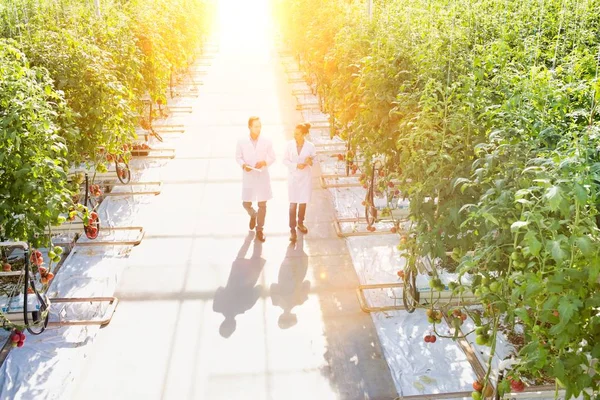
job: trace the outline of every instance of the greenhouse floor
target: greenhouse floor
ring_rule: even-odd
[[[247,20],[248,10],[237,4],[222,22],[217,51],[209,62],[198,97],[185,103],[193,106],[193,113],[178,118],[187,131],[174,142],[176,157],[161,168],[162,192],[140,212],[145,234],[142,244],[132,249],[114,295],[121,300],[110,324],[99,331],[75,381],[74,399],[87,399],[394,399],[397,392],[370,316],[360,310],[355,291],[359,283],[345,240],[338,238],[332,224],[335,212],[329,191],[318,186],[318,171],[315,171],[313,199],[308,207],[307,224],[311,232],[290,247],[287,220],[287,171],[280,162],[285,142],[291,138],[295,124],[302,121],[272,41],[268,20]],[[248,218],[241,204],[241,172],[234,159],[236,140],[247,133],[246,122],[251,114],[262,117],[262,135],[272,138],[279,159],[271,169],[274,199],[268,203],[265,244],[258,242],[248,230]]]

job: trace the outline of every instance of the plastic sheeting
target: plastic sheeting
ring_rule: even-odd
[[[453,339],[439,337],[436,343],[424,343],[424,336],[433,332],[424,310],[417,310],[412,314],[405,311],[381,312],[371,313],[387,361],[399,394],[404,396],[472,391],[472,383],[478,378],[463,351]],[[392,283],[399,282],[397,271],[404,269],[405,261],[397,247],[400,239],[396,234],[347,237],[347,244],[361,284]],[[344,177],[346,163],[337,159],[336,150],[344,154],[343,142],[337,137],[331,140],[322,136],[312,139],[324,149],[333,151],[319,154],[321,174],[337,174],[341,176],[326,181],[326,183],[357,183],[357,176]],[[329,188],[338,218],[365,218],[364,202],[366,193],[365,188],[358,187]],[[402,288],[366,290],[365,297],[368,303],[375,306],[398,305],[402,303]],[[500,360],[508,356],[511,348],[506,339],[500,336],[492,366],[495,373]],[[366,222],[340,222],[341,231],[345,233],[365,231]],[[466,338],[471,342],[482,365],[487,365],[490,349],[474,345],[474,334]],[[374,225],[378,231],[388,231],[395,225],[391,219],[383,219]],[[420,292],[429,292],[428,276],[419,274],[417,286]],[[311,111],[304,111],[303,116],[308,119],[322,120],[328,116]],[[442,335],[452,336],[453,332],[445,323],[437,324],[437,331]],[[387,205],[386,199],[375,199],[375,206],[381,209]],[[442,282],[453,278],[452,274],[441,272]],[[472,328],[473,322],[469,320],[463,325],[466,333]],[[401,202],[400,206],[405,208],[409,205]]]
[[[57,329],[49,329],[39,336],[28,335],[24,347],[11,351],[0,368],[0,399],[39,399],[56,400],[69,399],[73,381],[78,377],[88,347],[93,341],[100,327],[94,326],[83,327],[79,326],[74,326]]]
[[[78,326],[49,327],[39,336],[27,335],[24,347],[10,351],[0,369],[0,399],[70,399],[74,382],[99,329],[98,325]],[[123,245],[108,246],[75,246],[64,261],[47,291],[48,298],[111,297],[115,291],[121,274],[125,266],[131,246]],[[97,211],[102,225],[97,240],[135,240],[141,233],[135,230],[112,230],[113,227],[141,226],[142,212],[153,199],[155,195],[138,195],[134,196],[109,196],[101,203]],[[72,303],[52,303],[50,311],[50,322],[59,322],[78,320],[98,320],[104,317],[109,306],[108,302],[76,302]],[[160,167],[166,164],[166,160],[155,160],[135,159],[130,162],[131,182],[160,182]],[[157,184],[142,185],[116,185],[111,193],[157,190]],[[176,136],[171,134],[165,134],[162,143],[152,136],[149,140],[149,145],[154,148],[168,148]],[[158,124],[176,123],[180,125],[188,114],[174,113]],[[64,232],[54,238],[54,242],[68,242],[78,230],[74,227],[73,232]],[[94,242],[82,234],[77,243]],[[109,172],[114,171],[114,165],[110,165]],[[1,339],[9,334],[3,331]],[[48,251],[41,249],[44,254]]]
[[[404,311],[380,312],[371,313],[387,361],[398,392],[401,396],[430,395],[434,398],[436,394],[472,391],[472,385],[477,377],[463,350],[452,338],[438,337],[436,343],[424,343],[424,335],[434,333],[423,308],[411,313]],[[361,285],[399,282],[397,271],[404,269],[405,261],[397,247],[399,240],[398,235],[370,235],[366,236],[347,237],[347,244]],[[366,191],[363,187],[329,188],[338,218],[363,218],[365,212],[362,203],[365,198]],[[365,290],[365,300],[372,306],[402,305],[402,288]],[[504,335],[498,333],[496,351],[491,363],[493,377],[497,376],[500,361],[510,357],[513,348]],[[320,153],[319,158],[322,174],[345,174],[345,163],[326,153]],[[466,338],[482,366],[486,369],[489,361],[489,348],[475,344],[475,336],[472,332]],[[346,222],[340,224],[342,232],[348,233],[365,230],[365,222]],[[423,295],[430,293],[428,276],[420,273],[417,278],[417,288]],[[454,331],[444,322],[436,326],[437,333],[444,336],[453,336]],[[322,137],[317,142],[324,148],[329,149],[325,144],[332,143],[331,149],[340,148],[340,139],[328,140]],[[374,225],[378,231],[388,230],[394,225],[391,220],[381,220]],[[518,398],[554,399],[552,394],[522,394]],[[438,271],[441,280],[445,283],[456,279],[456,275],[443,271]],[[349,183],[358,180],[353,176],[347,177],[341,176],[330,183]],[[474,330],[474,322],[468,318],[462,327],[462,333]],[[379,208],[385,207],[386,199],[375,200],[375,206]],[[400,207],[407,208],[406,202],[401,202]]]
[[[11,351],[0,368],[0,399],[61,399],[68,398],[64,391],[69,390],[69,384],[77,377],[78,366],[83,360],[90,344],[98,330],[97,326],[74,326],[58,328],[50,327],[39,336],[27,335],[26,343],[24,347]],[[102,247],[80,247],[76,246],[68,256],[48,289],[47,297],[103,297],[110,296],[114,293],[130,247],[126,246]],[[51,305],[50,322],[101,318],[106,311],[109,303],[83,302],[81,303],[55,303]],[[101,204],[110,211],[111,198]]]

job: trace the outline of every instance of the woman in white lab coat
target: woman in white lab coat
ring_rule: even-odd
[[[291,233],[290,241],[296,241],[297,237],[296,228],[305,235],[309,231],[304,224],[306,212],[306,205],[310,201],[312,192],[312,167],[316,157],[316,149],[313,143],[305,139],[311,127],[310,123],[304,123],[296,126],[294,133],[294,140],[288,141],[283,161],[289,170],[288,179],[288,192],[290,205],[289,210],[289,225]]]

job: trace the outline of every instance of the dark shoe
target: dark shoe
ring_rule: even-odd
[[[304,234],[307,234],[308,233],[308,229],[302,224],[299,224],[298,226],[298,230]]]
[[[257,219],[256,215],[255,215],[250,218],[249,227],[250,230],[254,230],[254,229],[256,226]]]
[[[294,229],[290,231],[290,239],[288,239],[292,242],[296,242],[297,240],[297,234],[295,229]]]
[[[266,238],[263,232],[264,231],[257,231],[256,236],[257,240],[262,241],[260,242],[265,242]]]

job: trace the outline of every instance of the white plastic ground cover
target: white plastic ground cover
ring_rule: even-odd
[[[193,98],[198,97],[200,89],[202,82],[201,76],[197,75],[195,76],[190,76],[175,84],[173,88],[172,93],[173,94],[169,93],[169,97],[172,97],[172,101],[173,100],[184,98]]]
[[[312,142],[316,145],[320,147],[318,150],[335,149],[345,149],[346,143],[337,135],[330,139],[329,128],[327,127],[323,128],[311,128],[310,133],[310,137]]]
[[[338,218],[353,218],[364,217],[364,212],[365,208],[362,204],[365,198],[365,190],[359,187],[353,187],[349,188],[333,188],[329,190],[332,195],[332,197]]]
[[[424,310],[417,310],[412,314],[404,311],[371,313],[387,361],[398,392],[402,396],[468,391],[472,391],[472,384],[477,378],[462,349],[451,339],[440,339],[434,344],[424,342],[423,337],[430,332],[431,327]],[[347,244],[361,284],[386,283],[398,282],[397,271],[404,268],[404,260],[397,249],[399,238],[395,235],[371,235],[347,238]],[[364,188],[329,188],[339,218],[348,218],[362,216],[365,208],[362,204],[365,194]],[[401,302],[401,290],[367,290],[364,295],[369,304],[380,305]],[[449,327],[443,323],[437,327],[443,333],[449,334]],[[327,170],[328,162],[323,162],[321,168]]]
[[[301,113],[305,121],[311,122],[311,123],[327,121],[329,120],[329,115],[320,111],[321,110],[315,109],[306,109],[301,111]]]
[[[345,160],[342,160],[338,157],[339,153],[343,155],[346,151],[343,149],[333,147],[331,148],[324,148],[328,151],[321,151],[317,150],[317,157],[320,164],[322,174],[334,174],[339,175],[338,179],[350,179],[356,182],[360,179],[361,174],[360,169],[356,169],[356,171],[349,170],[349,175],[346,177],[346,172],[347,164]]]
[[[340,161],[335,157],[331,155],[327,154],[318,154],[318,158],[322,174],[333,174],[344,175],[345,173],[346,165],[345,161]]]
[[[0,399],[62,399],[67,398],[65,391],[78,374],[78,366],[83,360],[98,328],[93,326],[81,327],[49,328],[39,336],[28,335],[25,346],[10,352],[0,369]],[[76,246],[64,262],[48,290],[48,297],[103,297],[110,296],[114,293],[120,275],[125,265],[125,259],[131,247],[127,246],[91,247],[80,247]],[[56,303],[51,305],[50,322],[87,319],[92,320],[102,318],[109,303]],[[101,204],[110,211],[111,198]]]
[[[348,176],[343,175],[345,174],[340,174],[340,176],[330,177],[326,177],[324,178],[325,184],[330,185],[339,184],[358,185],[360,184],[359,177],[354,174],[355,175],[351,174]]]
[[[387,361],[399,394],[405,396],[466,391],[472,391],[472,383],[476,380],[476,376],[464,353],[453,340],[439,338],[436,343],[425,343],[423,337],[430,332],[431,327],[424,310],[417,310],[412,314],[402,311],[371,313]],[[404,260],[397,249],[398,237],[394,235],[372,235],[364,237],[351,237],[347,239],[347,244],[361,284],[388,283],[398,282],[397,271],[404,267]],[[365,296],[370,305],[390,305],[392,293],[388,290],[366,290]],[[448,333],[448,328],[444,323],[437,327],[443,333]],[[395,294],[401,295],[401,291]]]
[[[69,256],[69,263],[65,262],[58,273],[56,278],[51,284],[47,293],[49,298],[110,297],[116,289],[118,281],[126,263],[126,259],[132,246],[82,247],[76,246]],[[99,319],[104,316],[106,310],[110,305],[106,302],[87,302],[81,303],[55,303],[51,305],[50,321],[55,322],[73,320],[88,320]]]
[[[435,344],[425,343],[423,337],[430,332],[431,327],[423,310],[417,310],[412,314],[402,311],[371,314],[376,326],[383,350],[399,394],[406,396],[422,394],[432,394],[472,390],[472,384],[476,376],[464,353],[453,340],[440,338]],[[397,248],[399,237],[395,235],[372,235],[347,238],[347,244],[361,284],[392,283],[399,282],[397,271],[404,269],[405,261]],[[330,190],[338,215],[343,217],[364,216],[364,206],[361,205],[365,192],[364,188],[336,188]],[[378,289],[364,291],[367,303],[373,306],[401,305],[402,289]],[[425,292],[429,289],[428,279],[421,277],[419,284]],[[393,225],[389,223],[380,223],[375,225],[379,230],[388,229]],[[449,329],[444,323],[437,328],[443,333]],[[342,231],[349,231],[352,224],[342,224]],[[499,353],[503,352],[501,347]]]
[[[305,78],[305,74],[302,72],[298,70],[290,70],[288,69],[286,73],[287,73],[289,79],[292,80],[300,80]]]
[[[413,314],[401,311],[371,313],[387,361],[399,394],[403,396],[420,395],[424,394],[431,395],[454,392],[467,392],[472,390],[472,384],[477,377],[465,354],[454,340],[447,338],[438,338],[435,344],[424,342],[423,337],[433,331],[424,310],[418,309]],[[361,284],[394,283],[399,281],[397,272],[404,268],[405,260],[397,249],[398,235],[371,235],[347,238],[347,244]],[[358,187],[329,189],[339,218],[363,217],[365,189]],[[398,288],[388,289],[365,290],[365,300],[372,306],[401,305],[402,290]],[[513,347],[502,333],[497,335],[496,352],[492,360],[492,377],[498,376],[500,362],[510,357],[513,352]],[[466,337],[482,367],[487,368],[489,360],[489,347],[476,345],[474,332]],[[504,399],[529,399],[550,400],[555,398],[552,393],[505,394]],[[427,296],[430,291],[427,275],[419,274],[417,278],[417,288],[421,294]],[[338,170],[340,163],[325,158],[321,164],[322,172],[327,171]],[[451,337],[454,332],[444,322],[436,327],[437,332]],[[456,279],[456,275],[445,271],[438,271],[441,280],[445,283]],[[356,231],[358,227],[356,223],[341,223],[342,233]],[[461,328],[463,333],[471,332],[474,328],[474,322],[469,317]],[[378,230],[388,229],[392,226],[388,221],[375,224]],[[403,201],[401,207],[407,207],[407,202]],[[386,202],[384,198],[378,202]],[[329,143],[325,140],[320,143]]]
[[[300,106],[305,106],[319,105],[319,98],[310,92],[308,91],[304,92],[303,90],[302,92],[298,92],[294,95],[297,99],[298,102]]]
[[[294,82],[290,84],[292,91],[293,94],[296,91],[300,91],[304,92],[311,91],[311,89],[309,85],[305,82],[304,81],[300,82]]]
[[[182,97],[177,97],[173,99],[169,99],[168,105],[166,107],[162,107],[162,111],[168,116],[153,119],[152,125],[155,129],[158,128],[171,125],[182,125],[191,114],[196,104],[196,98]],[[154,107],[157,112],[159,107]],[[186,112],[181,110],[185,108]]]
[[[361,284],[391,283],[400,282],[396,273],[404,268],[405,260],[397,249],[398,236],[386,236],[375,235],[366,237],[349,237],[347,243]],[[407,312],[375,313],[371,314],[376,324],[384,351],[400,393],[405,396],[416,394],[404,389],[407,383],[406,366],[398,362],[398,353],[405,355],[409,350],[417,357],[422,350],[425,357],[435,356],[430,349],[441,343],[446,347],[455,342],[450,339],[440,339],[434,344],[426,344],[422,340],[423,333],[416,340],[405,332],[401,332],[402,341],[394,340],[394,335],[390,335],[390,324],[396,327],[408,320]],[[402,290],[398,288],[392,289],[365,290],[365,298],[370,306],[402,305]],[[494,377],[498,376],[500,361],[510,358],[513,353],[513,347],[504,335],[499,332],[496,343],[496,350],[492,363],[492,382],[497,383]],[[467,341],[471,346],[481,365],[487,368],[490,348],[486,346],[480,346],[475,343],[474,323],[469,317],[461,328],[463,333],[471,333],[467,335]],[[417,388],[420,394],[429,394],[442,393],[452,386],[433,386],[424,392],[423,388],[430,379],[435,379],[436,385],[442,382],[437,370],[432,370],[427,379],[416,375],[411,377],[413,387]],[[552,394],[529,394],[514,394],[505,396],[505,398],[539,399],[544,400],[555,399]],[[430,290],[427,276],[419,274],[417,278],[417,288],[422,296],[429,296]],[[418,319],[411,319],[412,323],[419,322],[419,332],[429,332],[430,326],[425,315]],[[457,274],[439,271],[442,282],[456,281]],[[444,323],[436,329],[443,334],[451,334]],[[466,386],[462,384],[449,391],[470,390],[467,382]],[[456,360],[461,362],[462,368],[471,369],[470,365],[464,364],[464,357]],[[442,360],[434,361],[434,365],[438,365]],[[453,380],[455,376],[451,374],[448,378]],[[418,310],[413,314],[424,313]],[[431,391],[435,387],[440,391]],[[456,370],[457,366],[450,366]]]
[[[158,166],[165,163],[154,163],[153,160],[135,159],[129,163],[131,171],[131,179],[129,184],[121,185],[117,180],[112,188],[111,193],[116,194],[116,193],[123,194],[123,196],[111,196],[106,198],[99,207],[103,213],[105,219],[102,219],[103,215],[99,215],[103,221],[109,218],[114,218],[118,214],[121,225],[126,222],[123,211],[128,212],[130,216],[135,216],[140,205],[147,203],[151,200],[154,195],[150,193],[160,191],[160,185],[161,179],[160,168],[153,168],[153,166]],[[148,192],[148,194],[131,196],[126,195],[133,192]],[[115,204],[123,204],[124,202],[128,206],[123,209],[116,208]],[[106,208],[110,208],[110,213],[106,212]],[[143,183],[145,184],[137,184],[137,182]]]
[[[98,330],[98,326],[72,326],[74,327],[49,328],[39,336],[27,334],[26,345],[10,352],[0,368],[0,399],[65,399],[73,381],[78,375],[79,367],[83,361]],[[110,296],[115,291],[118,280],[125,264],[125,259],[130,247],[82,248],[74,247],[47,291],[48,297],[77,297]],[[92,319],[102,318],[109,303],[56,303],[51,305],[50,322],[71,320]]]
[[[11,351],[0,368],[0,399],[45,400],[61,400],[70,398],[74,380],[78,377],[89,348],[92,344],[99,327],[95,326],[72,326],[55,329],[49,329],[39,336],[33,336],[26,333],[25,346]]]
[[[70,399],[74,381],[99,329],[97,325],[81,326],[50,327],[39,336],[27,335],[26,343],[24,347],[10,351],[0,369],[0,399]],[[57,273],[46,294],[51,298],[112,297],[126,262],[131,246],[75,246]],[[111,231],[111,227],[141,226],[139,212],[143,205],[151,201],[154,196],[125,196],[107,197],[101,204],[97,211],[102,222],[102,226],[98,240],[130,239],[139,235],[139,231]],[[109,306],[109,302],[78,302],[74,303],[55,303],[51,305],[50,322],[61,322],[77,320],[96,320],[103,319]],[[160,181],[159,167],[166,163],[144,160],[133,160],[130,164],[132,175],[131,181]],[[77,243],[91,242],[83,234]],[[75,234],[67,232],[60,235],[67,237]],[[109,170],[114,170],[114,166],[110,166]],[[123,190],[121,186],[114,190]]]
[[[167,135],[160,131],[161,128],[169,128],[173,126],[183,125],[183,121],[192,113],[175,112],[177,113],[170,112],[168,116],[163,118],[157,119],[154,120],[152,125],[154,129],[158,130],[159,134],[163,135]]]

